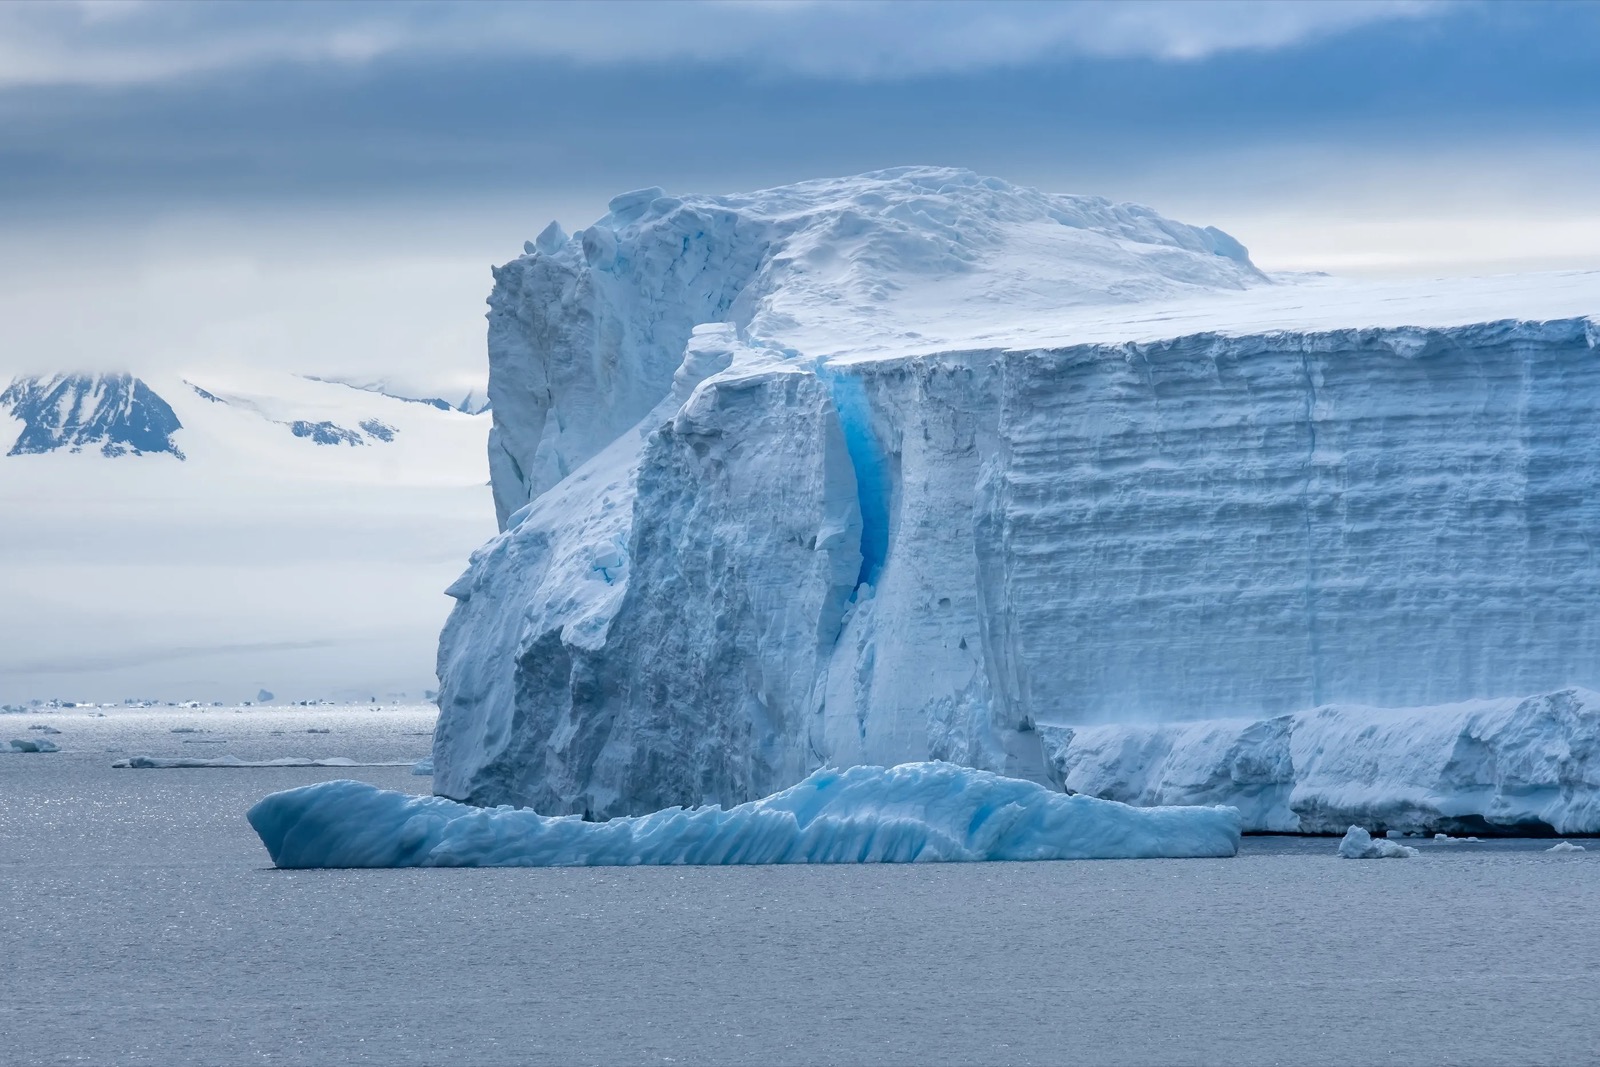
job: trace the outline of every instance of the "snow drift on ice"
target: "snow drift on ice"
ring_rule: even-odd
[[[1225,857],[1236,854],[1240,834],[1237,813],[1231,808],[1137,808],[1055,792],[1036,784],[938,762],[883,768],[822,769],[778,794],[731,808],[673,809],[596,824],[576,816],[546,817],[525,809],[469,807],[443,798],[411,796],[348,780],[322,783],[268,795],[247,816],[278,867],[541,866],[691,865]]]

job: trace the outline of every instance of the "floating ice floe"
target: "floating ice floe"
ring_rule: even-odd
[[[818,770],[788,790],[734,807],[669,808],[647,815],[591,823],[578,816],[542,816],[528,809],[471,807],[442,797],[412,796],[353,781],[328,782],[272,794],[252,807],[247,816],[278,867],[547,866],[693,865],[1226,857],[1236,855],[1240,834],[1238,812],[1230,807],[1136,807],[1052,791],[1038,784],[933,761],[897,766]]]
[[[1385,838],[1374,839],[1364,828],[1351,825],[1339,845],[1338,853],[1342,858],[1353,859],[1396,858],[1412,858],[1420,854],[1417,848],[1396,843]]]
[[[419,776],[431,776],[434,770],[432,758],[429,756],[415,762],[411,768],[411,774]]]
[[[248,761],[232,756],[223,756],[214,758],[133,756],[128,759],[115,762],[112,767],[122,769],[181,769],[236,768],[311,767],[340,768],[369,767],[411,767],[411,761],[388,762],[363,762],[344,757],[334,757],[315,759],[304,757],[283,757],[265,760]]]
[[[12,739],[9,743],[11,751],[21,753],[49,753],[59,751],[59,747],[53,742],[40,738],[33,738],[29,739]]]
[[[29,731],[39,732],[50,735],[59,735],[62,731],[52,726],[45,724],[34,724],[27,727]]]
[[[1548,852],[1577,852],[1586,851],[1585,846],[1577,845],[1567,841],[1560,841],[1546,850]]]

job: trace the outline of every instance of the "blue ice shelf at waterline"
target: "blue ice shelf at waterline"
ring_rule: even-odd
[[[1228,857],[1237,853],[1240,817],[1233,807],[1137,807],[1053,791],[1031,782],[938,762],[825,770],[771,796],[730,808],[671,808],[641,816],[589,823],[576,816],[547,817],[526,809],[473,807],[439,797],[413,796],[347,780],[327,782],[271,794],[247,813],[276,865],[283,868],[691,865]]]

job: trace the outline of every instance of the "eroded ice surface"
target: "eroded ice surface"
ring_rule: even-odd
[[[1569,689],[1525,699],[1483,700],[1433,707],[1389,709],[1334,705],[1303,713],[1258,719],[1039,727],[1052,779],[1064,788],[1134,804],[1231,804],[1239,806],[1247,831],[1336,833],[1351,821],[1403,832],[1600,832],[1600,693]]]
[[[1359,826],[1351,825],[1341,840],[1337,851],[1339,856],[1346,859],[1413,858],[1421,854],[1417,848],[1381,838],[1373,838],[1367,830]]]
[[[722,198],[620,196],[605,219],[568,239],[553,230],[497,273],[490,328],[493,484],[504,528],[449,590],[458,602],[440,642],[434,790],[457,800],[608,817],[704,803],[736,804],[786,788],[820,765],[887,765],[934,758],[1049,783],[1081,772],[1084,790],[1183,796],[1186,780],[1245,810],[1247,826],[1331,830],[1393,811],[1448,830],[1525,819],[1578,827],[1596,819],[1592,718],[1581,694],[1568,714],[1553,697],[1485,733],[1443,706],[1600,686],[1600,564],[1588,532],[1600,525],[1600,329],[1600,273],[1383,287],[1263,276],[1228,236],[1090,198],[1052,197],[958,171],[909,169]],[[1172,759],[1119,742],[1077,766],[1050,737],[1131,723],[1161,724]],[[1226,763],[1226,727],[1171,723],[1237,722],[1241,759]],[[1352,709],[1415,709],[1400,727]]]
[[[672,809],[599,823],[511,808],[477,809],[438,797],[417,797],[346,779],[271,794],[248,811],[249,819],[278,867],[530,866],[926,862],[1234,856],[1239,843],[1238,815],[1232,808],[1139,808],[1055,792],[1039,785],[947,764],[926,763],[887,768],[822,769],[779,794],[731,808]]]

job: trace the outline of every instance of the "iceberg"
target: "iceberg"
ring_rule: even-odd
[[[51,753],[59,751],[59,746],[55,743],[43,738],[30,738],[26,739],[12,739],[9,743],[10,751],[20,753]]]
[[[412,796],[349,780],[322,783],[271,794],[251,808],[247,816],[278,868],[696,865],[1232,857],[1240,837],[1237,813],[1231,808],[1139,808],[1052,791],[1037,784],[947,764],[921,763],[888,768],[820,769],[786,791],[732,808],[673,809],[593,823],[574,815],[550,817],[526,809],[472,807],[439,797]]]
[[[1351,825],[1338,846],[1338,856],[1348,859],[1411,858],[1421,855],[1416,847],[1402,845],[1384,838],[1373,838],[1368,831],[1359,826]]]
[[[626,193],[596,225],[567,236],[554,227],[496,273],[489,314],[490,468],[501,532],[471,556],[440,640],[433,790],[452,800],[606,819],[716,803],[727,809],[789,788],[819,768],[940,760],[1133,804],[1236,804],[1247,828],[1340,834],[1351,823],[1468,834],[1542,824],[1568,833],[1600,831],[1593,689],[1600,686],[1600,562],[1586,533],[1600,522],[1600,272],[1470,281],[1367,284],[1263,274],[1229,235],[1096,198],[1049,195],[956,169],[905,168],[726,197]]]

